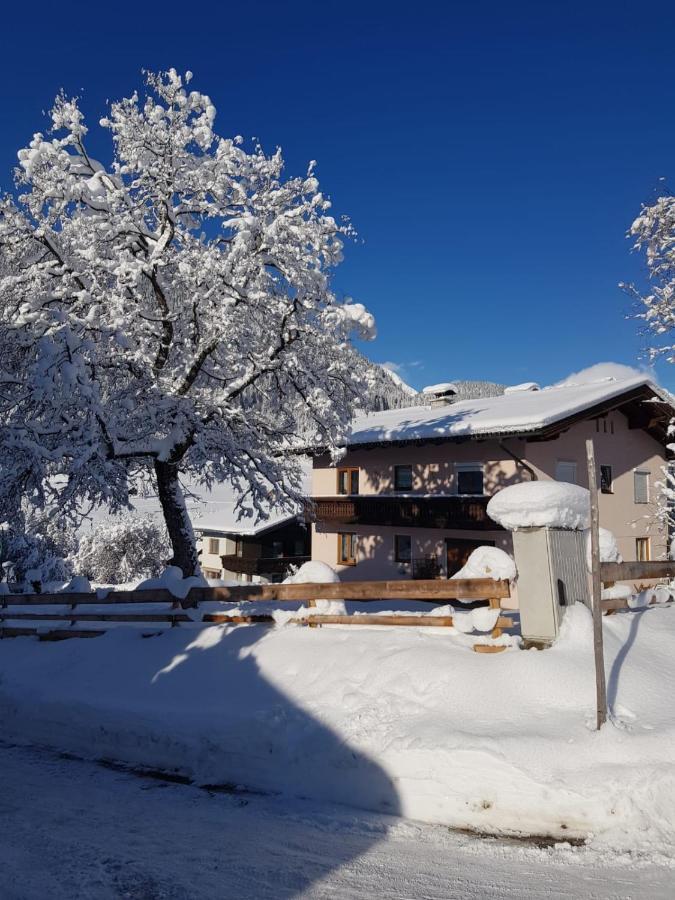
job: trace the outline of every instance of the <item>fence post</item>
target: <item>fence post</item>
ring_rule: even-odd
[[[602,589],[600,567],[599,523],[599,513],[596,470],[594,448],[594,443],[592,439],[587,439],[586,443],[591,516],[590,530],[591,540],[592,580],[592,606],[594,637],[594,647],[596,686],[596,730],[600,729],[607,719],[607,703],[602,624],[602,612],[601,603]]]

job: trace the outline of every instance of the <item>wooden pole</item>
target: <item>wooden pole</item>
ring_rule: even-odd
[[[607,704],[602,625],[602,588],[600,566],[599,518],[598,496],[594,444],[593,439],[587,439],[586,443],[591,515],[591,529],[592,589],[592,606],[594,637],[594,648],[596,683],[596,729],[600,729],[607,719]]]

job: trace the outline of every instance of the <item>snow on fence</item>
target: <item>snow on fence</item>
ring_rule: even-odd
[[[166,589],[110,591],[103,597],[90,593],[72,593],[0,595],[0,638],[36,635],[42,640],[59,640],[77,637],[94,637],[103,634],[111,624],[139,625],[145,634],[155,634],[164,628],[190,623],[229,624],[274,623],[274,615],[222,611],[200,610],[200,604],[222,603],[239,604],[254,602],[306,602],[311,609],[320,600],[340,600],[364,603],[388,600],[428,603],[450,600],[476,601],[484,599],[496,613],[490,637],[499,638],[503,628],[513,627],[512,619],[499,613],[501,600],[510,597],[509,582],[485,578],[472,579],[247,585],[227,587],[193,587],[183,600]],[[308,626],[332,625],[453,627],[453,616],[404,614],[344,615],[309,613],[303,610],[287,621]],[[504,645],[475,644],[477,652],[495,652],[505,649]],[[100,623],[100,627],[83,628],[84,623]],[[136,611],[141,604],[150,608]]]

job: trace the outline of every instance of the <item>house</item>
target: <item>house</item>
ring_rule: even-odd
[[[215,485],[208,491],[195,489],[193,498],[188,504],[198,540],[201,568],[206,577],[245,581],[282,581],[292,565],[300,565],[311,558],[311,530],[306,518],[304,508],[289,511],[270,502],[262,505],[262,509],[258,516],[247,516],[239,506],[240,494],[228,481]],[[303,491],[309,496],[311,480],[311,462],[303,460]]]
[[[601,524],[615,533],[624,560],[658,559],[666,553],[667,533],[656,515],[658,488],[666,461],[666,436],[669,419],[675,414],[672,396],[638,373],[633,377],[608,378],[541,389],[533,383],[516,386],[497,396],[456,400],[452,384],[437,385],[425,405],[358,416],[353,422],[343,457],[335,467],[326,453],[317,452],[313,462],[312,493],[315,504],[311,557],[337,567],[342,579],[378,579],[449,576],[458,570],[477,545],[492,544],[511,551],[511,535],[492,522],[485,511],[490,496],[505,486],[527,479],[555,479],[587,486],[585,439],[593,437],[598,468]]]
[[[238,579],[247,582],[258,580],[273,582],[283,580],[292,565],[300,565],[311,558],[311,530],[302,515],[291,514],[272,517],[246,529],[240,522],[220,523],[224,528],[207,527],[199,530],[200,561],[203,573],[208,578]]]

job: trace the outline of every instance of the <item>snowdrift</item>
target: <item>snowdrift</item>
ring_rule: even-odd
[[[614,848],[672,853],[675,837],[675,612],[671,606],[618,614],[604,620],[608,688],[613,720],[599,733],[594,732],[594,687],[591,621],[585,607],[573,607],[568,614],[560,641],[549,651],[512,650],[490,657],[473,653],[459,634],[377,628],[184,627],[147,640],[122,627],[97,639],[47,644],[24,638],[0,642],[0,712],[5,740],[44,744],[87,757],[108,759],[184,773],[201,783],[237,785],[404,815],[411,818],[499,834],[550,834],[562,839],[580,837]]]

